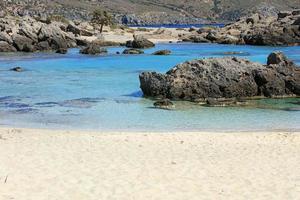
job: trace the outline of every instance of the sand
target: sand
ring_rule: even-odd
[[[0,133],[0,200],[139,200],[163,200],[240,199],[269,199],[287,200],[300,198],[300,133],[152,133],[112,133],[90,132],[1,128]]]
[[[187,30],[189,29],[163,28],[146,28],[141,31],[137,28],[130,28],[131,32],[124,31],[120,29],[110,30],[106,30],[106,31],[102,33],[102,35],[105,41],[117,42],[121,43],[125,43],[130,40],[134,40],[134,35],[141,35],[146,38],[155,43],[167,43],[172,42],[177,43],[175,42],[181,41],[180,36],[189,34],[191,33]],[[83,39],[89,42],[91,42],[97,39],[97,37],[95,36],[81,36],[81,39]],[[144,31],[147,30],[149,31]]]

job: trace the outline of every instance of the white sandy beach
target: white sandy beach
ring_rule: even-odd
[[[242,199],[276,199],[281,200],[300,199],[300,133],[108,133],[19,129],[0,128],[0,200],[7,200],[107,200],[146,200],[150,199],[161,200]]]

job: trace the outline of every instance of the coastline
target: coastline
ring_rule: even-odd
[[[300,171],[297,167],[300,163],[300,132],[237,132],[227,133],[213,132],[144,133],[85,131],[44,130],[16,128],[0,128],[0,199],[39,199],[134,199],[293,199],[297,199],[300,193]]]

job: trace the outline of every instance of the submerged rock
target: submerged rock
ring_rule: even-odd
[[[165,109],[169,110],[174,108],[175,107],[173,103],[168,99],[162,99],[164,100],[159,100],[155,102],[153,103],[155,104],[153,104],[155,108],[164,109]]]
[[[218,99],[223,98],[227,99],[234,98],[248,98],[260,96],[261,97],[289,96],[300,95],[300,70],[280,52],[275,52],[269,56],[270,61],[268,66],[257,63],[251,62],[247,60],[233,57],[217,58],[213,58],[189,61],[178,65],[173,68],[165,74],[153,72],[144,72],[140,74],[140,82],[142,91],[146,97],[152,97],[167,98],[173,100],[204,101],[209,98]]]
[[[155,52],[154,51],[153,55],[170,55],[171,53],[171,51],[169,50],[160,50]]]
[[[19,67],[15,67],[11,69],[10,70],[10,71],[21,72],[25,71],[22,69],[24,68]]]

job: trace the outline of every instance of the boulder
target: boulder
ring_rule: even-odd
[[[174,108],[175,107],[173,103],[168,99],[162,99],[164,100],[159,100],[155,102],[153,103],[155,104],[153,104],[155,108],[164,109],[169,110]]]
[[[140,49],[147,48],[151,48],[155,46],[155,44],[142,36],[138,35],[139,36],[135,35],[134,38],[135,39],[131,42],[127,42],[126,45],[126,47],[137,48],[142,48]]]
[[[49,37],[48,41],[51,48],[51,49],[55,50],[62,49],[66,49],[70,46],[68,46],[68,41],[61,37],[57,37],[55,36],[50,38]]]
[[[17,34],[16,34],[12,36],[13,43],[15,47],[18,51],[29,52],[34,52],[35,50],[34,46],[33,45],[33,41],[31,39],[21,35]]]
[[[274,52],[275,56],[271,54],[268,59],[268,65],[264,65],[257,63],[251,62],[247,60],[233,57],[213,58],[189,61],[178,65],[173,68],[165,74],[153,72],[144,72],[140,74],[140,82],[142,91],[146,97],[163,98],[174,100],[203,101],[208,98],[219,99],[226,99],[260,97],[277,97],[299,95],[300,89],[300,70],[281,53]]]
[[[170,55],[171,53],[171,51],[169,50],[160,50],[155,52],[154,51],[153,55]]]
[[[144,54],[144,51],[137,49],[125,49],[123,52],[123,54]]]
[[[16,48],[5,41],[0,41],[0,52],[15,52],[18,50]]]
[[[187,41],[193,42],[196,43],[206,43],[211,42],[209,40],[205,38],[201,35],[193,35],[189,37]]]
[[[267,65],[274,65],[272,64],[276,65],[281,63],[285,63],[289,62],[289,61],[285,55],[281,52],[273,52],[270,54],[269,55],[267,59]]]
[[[93,44],[89,44],[88,46],[80,50],[80,53],[83,54],[97,55],[98,54],[104,54],[108,52],[107,49],[97,45]]]
[[[66,32],[71,32],[76,35],[80,35],[81,31],[79,27],[78,27],[72,22],[71,21],[68,25],[66,30],[68,31]]]

